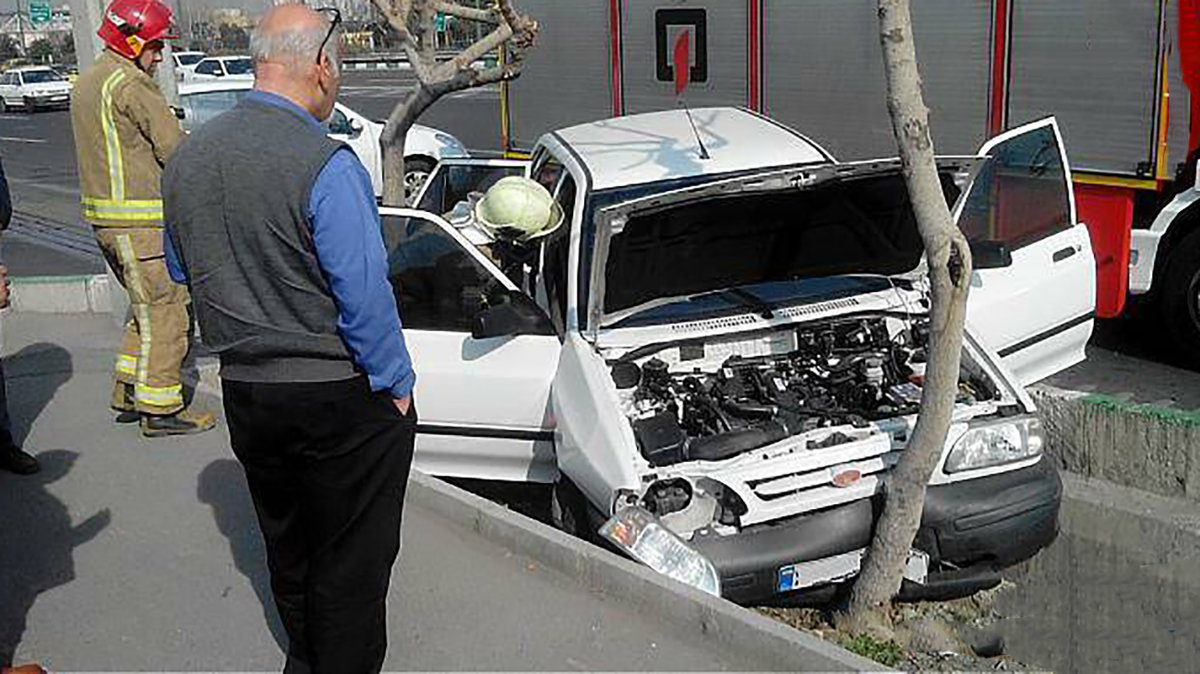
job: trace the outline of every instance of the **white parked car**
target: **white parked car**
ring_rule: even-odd
[[[202,60],[207,56],[205,52],[197,51],[172,51],[172,55],[176,71],[176,78],[180,80],[187,79],[189,75]]]
[[[820,601],[857,573],[877,515],[882,486],[904,450],[917,418],[930,332],[923,252],[897,159],[842,164],[805,136],[744,109],[694,109],[696,134],[682,110],[636,115],[560,129],[540,138],[530,163],[476,160],[443,162],[425,185],[416,209],[382,209],[385,240],[409,350],[419,373],[415,395],[421,410],[414,467],[436,475],[552,483],[555,523],[584,537],[599,537],[664,574],[737,601]],[[1067,161],[1055,122],[1048,119],[1004,134],[985,145],[979,156],[943,161],[943,186],[976,253],[954,423],[930,483],[921,529],[906,572],[905,598],[960,596],[999,582],[997,570],[1032,556],[1055,538],[1062,483],[1043,449],[1043,430],[1024,386],[1083,359],[1096,299],[1094,262],[1086,228],[1077,222]],[[526,173],[549,189],[568,216],[565,224],[530,251],[507,260],[503,250],[478,251],[462,233],[456,201],[511,173]],[[454,225],[439,215],[454,210]]]
[[[66,77],[50,67],[25,67],[6,71],[0,75],[0,111],[19,107],[28,112],[54,107],[68,107],[73,86]]]
[[[243,80],[253,81],[253,60],[248,56],[215,56],[202,58],[185,72],[184,81]]]
[[[182,126],[187,131],[232,108],[252,88],[253,82],[249,80],[232,81],[224,80],[218,82],[182,82],[179,87]],[[444,159],[469,157],[469,153],[460,141],[452,135],[427,126],[414,125],[408,133],[405,144],[406,174],[406,185],[414,195],[438,161]],[[371,176],[376,196],[382,196],[382,161],[379,140],[384,125],[370,120],[338,102],[328,125],[330,136],[348,144],[363,162]]]

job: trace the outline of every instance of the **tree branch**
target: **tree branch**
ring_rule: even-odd
[[[459,71],[471,68],[471,64],[503,45],[513,35],[511,27],[506,24],[502,24],[490,33],[465,49],[453,58],[437,66],[433,74],[434,79],[450,79]]]
[[[457,3],[447,2],[443,0],[438,0],[433,3],[436,10],[446,15],[454,16],[460,18],[473,21],[497,24],[501,22],[501,15],[494,9],[481,9],[463,6]]]

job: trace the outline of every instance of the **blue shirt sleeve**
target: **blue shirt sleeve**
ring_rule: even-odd
[[[163,233],[163,248],[165,257],[165,261],[170,278],[175,282],[179,284],[186,284],[188,281],[187,273],[175,247],[169,232],[169,225],[164,224]]]
[[[388,265],[370,176],[351,150],[343,148],[333,155],[317,177],[310,199],[309,213],[319,264],[328,281],[338,309],[338,330],[359,366],[368,376],[373,391],[389,391],[396,399],[412,393],[415,377],[405,342],[393,289],[388,279]]]

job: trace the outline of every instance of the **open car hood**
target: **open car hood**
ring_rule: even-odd
[[[593,335],[651,309],[729,289],[784,284],[810,279],[858,275],[921,274],[923,251],[898,159],[794,167],[704,183],[617,204],[597,211],[588,307],[588,327]],[[943,187],[951,203],[958,199],[982,162],[978,157],[939,158]]]

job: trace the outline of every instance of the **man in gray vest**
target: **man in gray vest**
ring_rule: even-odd
[[[267,548],[273,595],[290,640],[285,672],[379,672],[386,652],[386,600],[391,569],[398,553],[402,503],[412,455],[416,416],[411,394],[415,378],[402,333],[369,175],[349,148],[328,138],[321,122],[331,115],[340,83],[336,56],[338,12],[314,11],[300,5],[281,5],[267,11],[251,38],[256,87],[235,108],[195,130],[168,161],[163,176],[167,263],[177,281],[187,279],[203,340],[220,358],[224,405],[233,451],[243,465]]]

